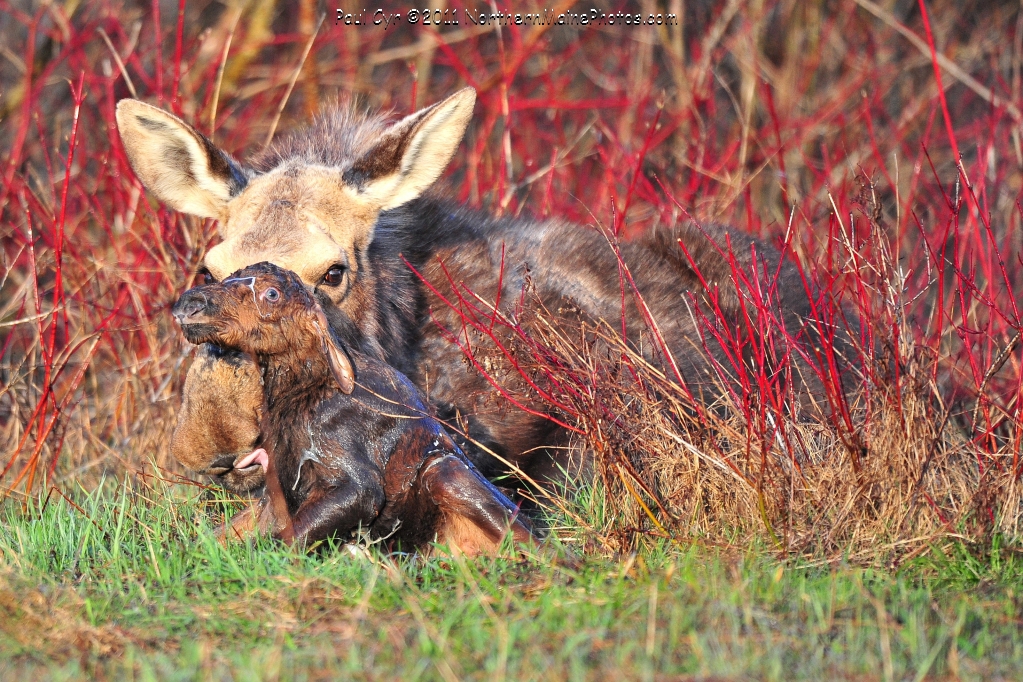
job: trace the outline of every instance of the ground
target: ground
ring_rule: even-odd
[[[523,558],[474,559],[385,557],[375,548],[337,548],[302,556],[267,540],[223,548],[210,533],[222,505],[190,487],[109,480],[96,493],[76,495],[74,505],[59,497],[26,508],[8,501],[0,529],[0,678],[95,679],[421,679],[1013,679],[1023,663],[1023,636],[1020,629],[1023,556],[996,543],[984,548],[949,543],[896,571],[780,560],[771,547],[731,547],[727,541],[649,542],[627,557],[583,550],[584,535],[564,525],[537,555]]]

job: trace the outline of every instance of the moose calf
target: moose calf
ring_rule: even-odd
[[[421,547],[434,539],[468,555],[495,550],[509,531],[517,543],[532,543],[533,535],[516,513],[516,507],[471,465],[427,408],[422,395],[406,377],[392,367],[337,343],[318,303],[296,274],[266,262],[240,270],[220,283],[194,287],[183,294],[172,309],[188,341],[208,344],[253,356],[262,373],[263,391],[260,424],[261,446],[235,468],[263,465],[266,481],[263,527],[269,526],[280,540],[304,546],[331,537],[346,539],[361,528],[406,550]]]

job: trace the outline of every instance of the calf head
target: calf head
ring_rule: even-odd
[[[207,343],[259,357],[293,355],[299,362],[321,356],[325,359],[340,389],[348,394],[354,389],[355,372],[353,363],[341,346],[334,340],[321,307],[296,274],[264,261],[238,271],[218,283],[199,286],[186,291],[173,307],[172,313],[179,323],[186,338],[194,344]]]

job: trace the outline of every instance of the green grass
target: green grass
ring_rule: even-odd
[[[833,679],[1014,678],[1023,667],[1023,638],[1020,627],[1023,560],[997,543],[982,553],[954,546],[893,573],[853,567],[812,567],[784,564],[757,548],[738,554],[700,547],[647,546],[637,554],[615,560],[587,555],[570,567],[549,559],[388,561],[374,552],[331,551],[319,556],[301,556],[266,541],[222,547],[212,538],[213,508],[190,488],[107,482],[96,491],[72,496],[79,510],[56,495],[27,509],[10,499],[0,509],[0,679],[56,678],[161,679],[661,679],[682,676],[755,679]]]

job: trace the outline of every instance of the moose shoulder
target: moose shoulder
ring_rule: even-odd
[[[204,265],[213,281],[254,263],[267,261],[297,273],[318,299],[336,336],[344,343],[407,374],[428,396],[442,419],[460,418],[469,436],[459,443],[481,470],[492,477],[504,468],[488,449],[540,480],[567,464],[564,436],[549,420],[491,399],[494,389],[485,377],[467,367],[462,351],[444,337],[445,330],[461,330],[462,320],[406,263],[442,291],[455,282],[512,308],[528,282],[534,297],[550,311],[572,310],[573,319],[607,320],[618,326],[623,313],[618,260],[600,231],[562,222],[495,217],[459,205],[427,191],[452,159],[471,117],[476,92],[468,88],[397,122],[344,105],[326,113],[313,124],[241,165],[184,122],[161,110],[131,99],[118,103],[117,120],[124,147],[141,182],[168,206],[190,214],[218,219],[222,241],[208,252]],[[681,239],[706,281],[727,283],[732,275],[731,257],[748,269],[754,253],[780,272],[777,289],[786,329],[798,334],[811,307],[799,273],[773,249],[722,227],[683,223],[623,245],[620,252],[687,384],[698,395],[717,397],[713,373],[685,299],[690,291],[701,291],[700,278],[677,244]],[[260,482],[252,470],[239,472],[225,465],[232,454],[199,445],[189,448],[184,463],[236,489],[249,489]],[[189,372],[210,374],[210,381],[188,380],[187,391],[202,391],[206,405],[223,396],[222,409],[229,411],[238,388],[217,383],[252,380],[252,374],[212,373],[217,364],[206,358]],[[645,316],[627,296],[625,318],[629,339],[640,339],[646,327]],[[735,290],[722,285],[718,304],[726,317],[738,318],[742,309]],[[188,442],[201,416],[186,414],[179,423],[176,444]],[[817,387],[797,376],[797,392],[816,393]],[[648,348],[652,362],[662,361]]]

